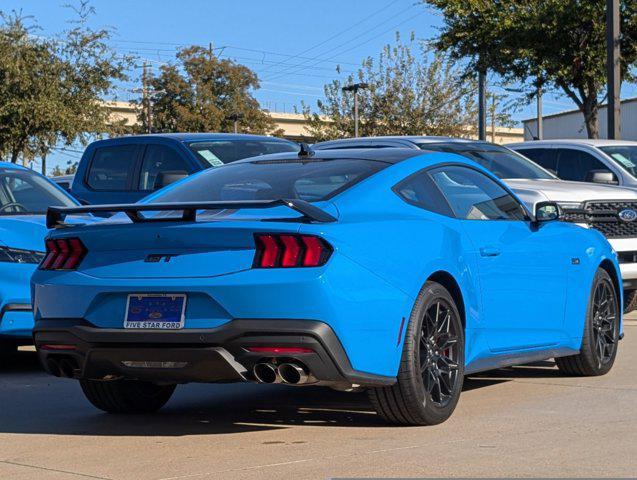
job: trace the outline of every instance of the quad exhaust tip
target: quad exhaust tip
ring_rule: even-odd
[[[278,373],[276,366],[270,363],[257,363],[253,368],[253,374],[256,379],[259,383],[264,383],[269,384],[280,383],[281,379]]]
[[[47,360],[47,366],[51,374],[57,377],[66,378],[75,378],[75,372],[78,367],[76,362],[72,359],[68,358],[63,358],[57,359],[51,358]]]
[[[309,375],[302,366],[294,363],[284,363],[278,366],[278,374],[284,383],[288,384],[297,385],[301,385],[307,383]]]

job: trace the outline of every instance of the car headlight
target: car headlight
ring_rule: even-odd
[[[0,246],[0,262],[19,263],[24,263],[37,264],[41,262],[44,257],[44,252],[26,250]]]

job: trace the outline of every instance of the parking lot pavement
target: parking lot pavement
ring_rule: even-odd
[[[458,408],[449,421],[436,427],[388,427],[376,419],[363,394],[348,394],[315,387],[291,387],[242,384],[181,386],[166,408],[156,415],[114,416],[98,412],[85,401],[76,382],[44,376],[32,352],[21,352],[0,366],[0,479],[110,479],[321,478],[341,476],[633,476],[637,471],[637,320],[628,321],[615,368],[608,376],[596,378],[571,378],[560,376],[551,362],[476,375],[467,380]]]

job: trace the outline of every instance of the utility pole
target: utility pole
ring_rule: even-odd
[[[542,89],[538,79],[537,93],[536,91],[537,111],[537,140],[543,140],[543,123],[542,100]]]
[[[487,113],[486,100],[486,72],[482,70],[478,74],[478,134],[479,140],[484,141],[486,140],[486,117]]]
[[[150,95],[148,87],[148,65],[145,61],[143,65],[142,82],[142,103],[144,111],[146,122],[146,133],[152,133],[152,121],[151,102]]]
[[[491,114],[491,143],[495,143],[496,126],[497,110],[497,99],[495,94],[494,93],[491,97],[492,102],[491,103],[490,116]]]
[[[355,128],[354,137],[359,137],[359,123],[358,100],[358,91],[362,89],[366,89],[370,86],[366,83],[355,83],[342,87],[343,92],[354,92],[354,118]]]
[[[619,139],[621,132],[620,126],[621,114],[620,91],[621,82],[620,59],[620,23],[619,0],[606,0],[606,7],[607,54],[607,96],[608,100],[607,109],[607,135],[608,139]]]

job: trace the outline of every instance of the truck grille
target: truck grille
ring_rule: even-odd
[[[590,228],[594,228],[601,232],[606,238],[622,238],[637,237],[637,220],[629,222],[619,219],[618,213],[624,210],[635,210],[637,213],[637,202],[627,201],[592,201],[583,203],[583,208],[579,210],[574,210],[564,209],[563,221],[587,224]]]

